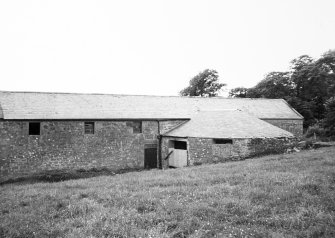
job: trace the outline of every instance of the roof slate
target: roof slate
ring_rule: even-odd
[[[180,137],[189,137],[212,138],[262,138],[285,137],[295,137],[291,133],[281,129],[266,122],[252,116],[247,113],[237,110],[229,110],[225,111],[205,111],[199,112],[193,115],[191,120],[172,130],[164,134],[163,136]]]
[[[190,118],[194,112],[206,110],[206,111],[229,110],[240,109],[258,118],[291,119],[302,119],[302,116],[296,112],[282,99],[247,99],[215,98],[160,96],[121,95],[101,94],[84,94],[62,93],[14,92],[0,92],[0,118],[9,119],[80,119],[175,119]]]

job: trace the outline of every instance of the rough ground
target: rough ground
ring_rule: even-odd
[[[208,165],[163,171],[157,170],[138,172],[53,183],[17,184],[7,184],[0,187],[0,237],[335,237],[335,146],[297,153],[262,157],[231,163]]]

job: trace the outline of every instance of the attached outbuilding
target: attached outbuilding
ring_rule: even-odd
[[[165,162],[165,166],[176,167],[183,167],[187,165],[196,165],[206,163],[213,163],[250,157],[257,155],[284,152],[292,143],[295,138],[293,134],[270,124],[239,110],[227,110],[223,111],[202,111],[194,114],[189,122],[184,123],[162,135],[162,149],[163,159]]]
[[[265,153],[281,152],[294,137],[301,137],[303,118],[282,99],[242,99],[148,96],[94,94],[49,93],[31,92],[0,92],[0,181],[33,174],[48,170],[106,168],[115,170],[133,168],[156,168],[179,167],[198,164],[239,159]]]

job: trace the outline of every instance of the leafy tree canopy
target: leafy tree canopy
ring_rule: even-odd
[[[183,96],[195,96],[208,97],[212,97],[217,96],[222,87],[226,85],[227,84],[220,83],[218,82],[219,78],[218,71],[214,70],[207,69],[192,78],[189,83],[189,86],[180,91],[180,95]]]
[[[245,98],[247,97],[247,94],[248,88],[242,87],[238,87],[233,89],[229,92],[229,97]]]
[[[271,72],[267,74],[263,80],[258,83],[255,87],[244,89],[242,94],[240,88],[231,89],[230,95],[233,97],[238,97],[243,96],[253,98],[283,98],[291,104],[297,111],[305,117],[304,126],[307,127],[325,118],[330,113],[326,109],[326,101],[335,95],[335,50],[331,50],[324,53],[320,58],[316,60],[307,55],[303,55],[291,61],[291,72]]]
[[[285,98],[285,99],[290,95],[292,95],[294,90],[294,86],[290,79],[290,75],[289,72],[271,72],[266,75],[264,79],[257,84],[254,88],[247,93],[248,97],[256,98],[260,97],[269,98]]]

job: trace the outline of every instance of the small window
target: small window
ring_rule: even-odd
[[[129,121],[131,122],[127,122],[126,125],[133,128],[133,133],[142,133],[142,121]]]
[[[214,144],[233,144],[233,143],[232,139],[214,139]]]
[[[85,134],[94,134],[94,122],[85,122],[84,125],[84,130]]]
[[[29,122],[29,135],[40,135],[40,122]]]
[[[183,141],[174,141],[174,149],[185,150],[187,150],[187,143]]]
[[[133,124],[133,133],[142,133],[142,122],[140,121],[134,121]]]

